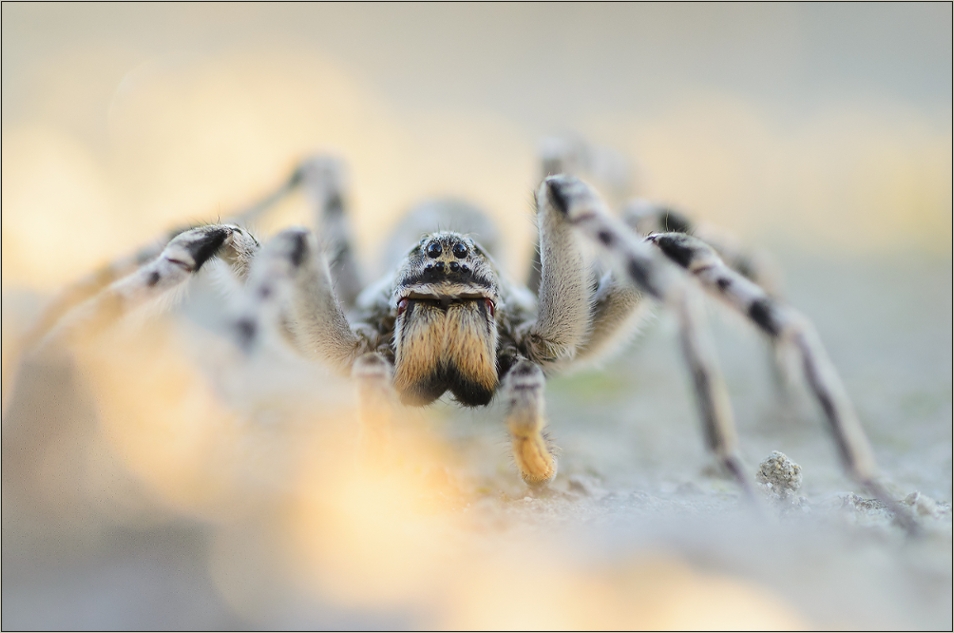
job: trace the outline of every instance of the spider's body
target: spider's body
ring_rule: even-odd
[[[635,328],[643,306],[652,301],[674,310],[679,321],[682,351],[691,375],[707,447],[747,491],[750,487],[740,461],[728,399],[693,298],[700,286],[749,318],[775,345],[793,348],[800,356],[807,384],[821,405],[848,473],[898,511],[899,507],[876,482],[873,456],[850,402],[809,322],[751,280],[757,276],[724,263],[717,249],[682,231],[645,236],[611,215],[593,188],[571,175],[547,176],[536,192],[536,214],[539,231],[535,264],[525,286],[509,281],[479,242],[496,243],[491,227],[471,210],[428,207],[398,228],[397,235],[410,235],[419,220],[418,240],[378,283],[363,288],[349,238],[341,169],[334,160],[307,160],[278,193],[304,184],[316,205],[319,240],[308,229],[294,228],[279,233],[261,246],[241,225],[266,205],[258,205],[231,224],[208,225],[180,233],[149,263],[100,290],[79,312],[111,318],[184,282],[211,257],[225,261],[244,284],[244,299],[226,328],[239,346],[253,354],[265,328],[279,329],[298,353],[353,377],[359,389],[362,424],[366,435],[376,435],[397,400],[413,406],[425,406],[449,392],[460,405],[485,406],[497,395],[504,401],[515,461],[523,479],[530,485],[546,484],[556,475],[556,460],[543,432],[545,375],[602,355]],[[595,248],[595,255],[583,247],[587,242]]]

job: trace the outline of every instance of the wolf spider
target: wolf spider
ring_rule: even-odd
[[[426,406],[448,392],[462,407],[483,407],[496,396],[506,402],[506,421],[519,474],[530,487],[544,486],[557,475],[557,461],[544,433],[544,376],[603,355],[636,326],[641,305],[657,301],[677,314],[682,353],[690,372],[707,447],[750,496],[752,489],[741,463],[727,394],[696,308],[698,285],[744,315],[776,344],[796,350],[808,386],[821,406],[846,472],[911,526],[914,521],[877,481],[873,453],[841,382],[810,322],[752,281],[753,271],[724,263],[716,249],[688,232],[687,222],[656,206],[628,211],[628,224],[610,214],[594,188],[569,173],[547,174],[534,195],[539,236],[534,266],[524,286],[505,277],[493,258],[494,231],[485,218],[465,205],[426,205],[406,220],[398,234],[413,236],[389,274],[365,288],[349,240],[342,166],[332,158],[306,159],[274,194],[228,221],[181,230],[73,286],[47,312],[30,337],[34,344],[75,328],[106,327],[128,311],[182,286],[213,257],[225,261],[244,284],[244,295],[229,324],[229,337],[249,353],[259,345],[265,328],[276,328],[299,354],[354,378],[360,395],[359,416],[366,434],[373,436],[396,399],[411,406]],[[315,203],[320,240],[307,228],[289,228],[261,245],[245,227],[278,198],[303,185]],[[544,171],[573,172],[567,161],[544,156]],[[646,223],[668,227],[678,229],[641,235]],[[440,224],[457,229],[432,232]],[[595,246],[594,257],[583,244]]]

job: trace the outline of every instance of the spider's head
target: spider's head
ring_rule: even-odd
[[[461,404],[469,406],[485,405],[490,401],[497,386],[496,349],[497,342],[496,309],[498,301],[498,275],[489,257],[471,238],[452,232],[438,232],[426,236],[410,252],[399,269],[392,304],[396,317],[395,340],[395,387],[405,404],[426,405],[450,390]]]

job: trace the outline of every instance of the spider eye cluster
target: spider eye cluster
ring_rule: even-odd
[[[435,239],[427,243],[424,247],[424,252],[429,258],[436,259],[440,257],[444,254],[444,246],[439,240]],[[464,242],[456,241],[450,247],[450,251],[456,259],[464,259],[470,254],[470,250]]]

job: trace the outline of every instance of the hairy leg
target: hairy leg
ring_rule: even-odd
[[[243,348],[251,349],[261,337],[261,327],[275,327],[282,331],[293,347],[306,358],[327,363],[344,375],[351,375],[353,362],[365,350],[362,339],[353,331],[335,295],[327,264],[313,235],[305,228],[292,228],[279,233],[266,244],[253,264],[243,301],[233,324],[236,337]]]
[[[557,463],[542,432],[545,425],[543,388],[545,383],[543,372],[539,366],[526,360],[519,360],[506,376],[503,391],[507,406],[506,421],[512,440],[513,454],[522,477],[527,484],[534,486],[545,484],[553,479],[557,471]]]
[[[670,266],[644,243],[640,242],[627,227],[607,213],[603,203],[589,186],[572,177],[557,176],[546,179],[543,186],[549,190],[558,210],[566,221],[598,244],[628,282],[641,291],[674,309],[680,321],[680,335],[684,357],[692,377],[707,445],[729,472],[733,474],[745,491],[751,489],[738,457],[736,434],[726,390],[714,355],[692,301],[691,290],[677,270]]]
[[[396,400],[392,382],[393,367],[380,353],[367,353],[358,357],[352,368],[352,376],[357,383],[360,430],[359,449],[361,457],[368,467],[382,468],[387,466],[390,444],[392,416]]]
[[[337,159],[330,157],[314,157],[304,162],[300,169],[304,186],[314,207],[315,225],[322,241],[322,248],[327,257],[329,270],[334,289],[345,309],[349,310],[354,307],[355,301],[362,288],[360,268],[353,252],[351,229],[349,225],[346,200],[346,175],[344,165]]]
[[[55,296],[43,312],[34,327],[25,335],[21,345],[23,349],[29,350],[42,339],[73,309],[102,291],[109,286],[159,257],[166,245],[177,236],[197,227],[186,226],[177,228],[128,254],[113,261],[72,283]],[[298,166],[288,178],[275,189],[250,205],[230,215],[219,224],[247,227],[297,187],[301,180],[302,169]],[[241,277],[248,269],[236,271]]]
[[[899,520],[910,527],[914,525],[909,513],[877,482],[877,470],[873,452],[841,380],[810,321],[795,310],[772,297],[763,289],[724,263],[714,249],[699,239],[678,232],[649,236],[648,241],[654,244],[671,260],[689,272],[708,290],[748,317],[759,329],[781,345],[792,345],[798,352],[806,381],[824,413],[844,467],[853,478],[866,487],[894,511]]]
[[[741,242],[726,231],[720,231],[715,227],[697,223],[680,211],[663,205],[656,204],[644,199],[633,199],[623,206],[621,214],[623,221],[640,236],[646,236],[658,233],[684,233],[702,240],[715,250],[726,264],[735,271],[759,285],[770,295],[779,297],[781,284],[778,272],[763,254],[747,250]]]
[[[590,327],[586,340],[579,348],[575,357],[574,363],[593,363],[613,354],[633,336],[652,308],[652,301],[647,299],[642,291],[624,280],[619,280],[614,273],[606,273],[600,280],[593,295],[590,316]]]
[[[150,262],[159,256],[165,246],[174,235],[169,235],[139,249],[134,253],[115,260],[70,284],[56,295],[43,311],[35,324],[24,336],[21,342],[21,349],[30,350],[48,335],[70,311],[96,295],[115,282],[132,273],[141,266]]]
[[[589,178],[595,178],[601,189],[609,193],[615,205],[632,196],[634,187],[632,166],[626,158],[610,148],[590,143],[579,137],[569,135],[544,137],[539,143],[538,152],[541,180],[552,175],[563,174]],[[537,239],[533,253],[525,284],[532,292],[537,293],[541,282],[541,245]]]
[[[562,208],[569,191],[549,187],[547,179],[537,193],[537,216],[540,234],[541,264],[541,281],[538,294],[538,312],[536,320],[520,333],[521,345],[532,361],[544,366],[570,361],[587,337],[590,307],[590,268],[571,223],[567,222]]]
[[[621,214],[623,221],[641,237],[658,233],[683,233],[695,236],[710,245],[729,267],[762,287],[770,295],[776,297],[781,295],[780,274],[764,254],[747,250],[734,236],[710,226],[697,223],[680,211],[642,199],[633,199],[623,206]],[[778,343],[777,339],[769,338],[766,350],[778,396],[783,399],[789,397],[794,378],[786,348]]]
[[[49,333],[37,345],[41,347],[53,340],[83,334],[94,334],[109,326],[133,309],[168,295],[181,286],[209,260],[217,256],[225,261],[241,276],[258,249],[258,242],[245,229],[232,225],[207,225],[184,232],[172,239],[156,258],[125,277],[114,282],[88,300],[69,311]]]

